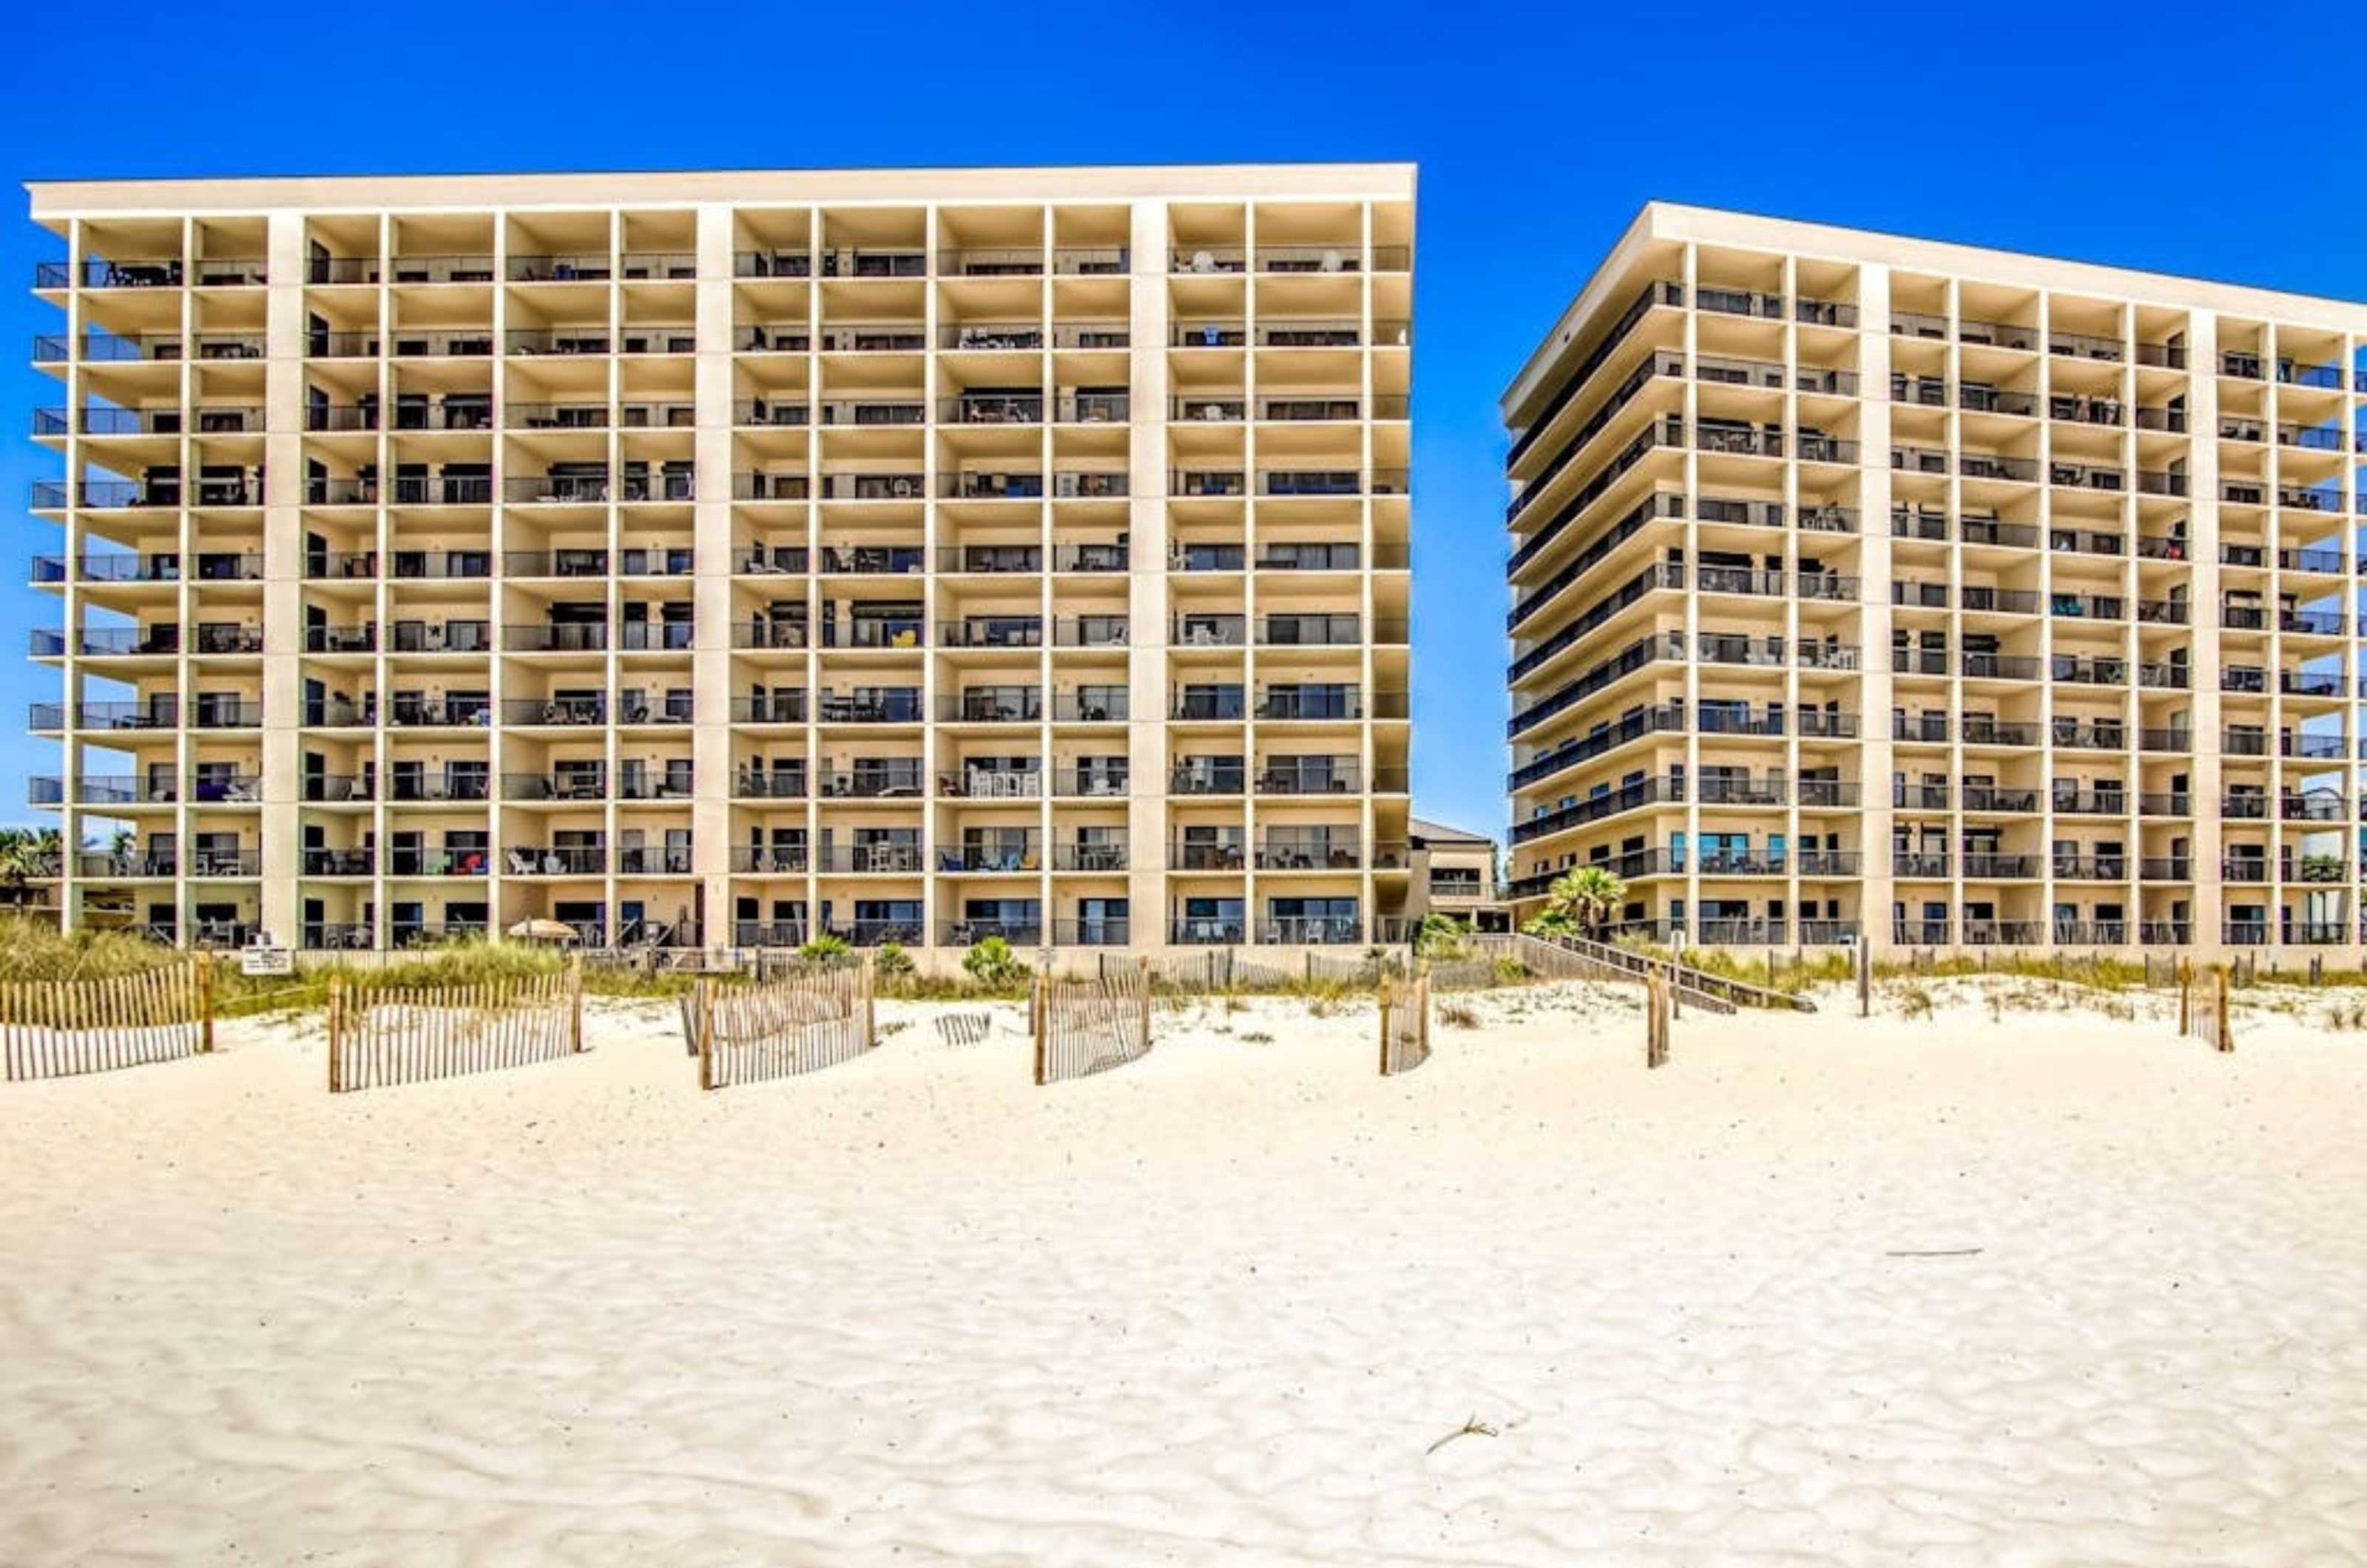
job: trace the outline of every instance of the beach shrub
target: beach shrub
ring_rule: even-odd
[[[816,936],[802,945],[798,951],[801,957],[809,963],[824,965],[834,964],[845,961],[851,950],[844,939],[832,933],[825,932]]]
[[[128,931],[106,931],[85,929],[66,933],[40,920],[13,916],[0,919],[0,981],[40,982],[108,978],[142,973],[180,963],[187,955],[178,950]]]
[[[1434,961],[1451,961],[1466,957],[1469,926],[1454,917],[1440,913],[1423,915],[1417,930],[1412,948],[1417,956]]]
[[[1497,985],[1513,985],[1524,982],[1532,976],[1528,966],[1519,959],[1502,955],[1494,961],[1494,972]]]
[[[973,944],[963,956],[962,967],[978,985],[991,990],[1007,990],[1021,985],[1026,977],[1026,967],[1014,953],[1006,939],[998,935],[987,937]]]
[[[916,967],[909,953],[900,943],[889,942],[882,944],[873,954],[873,970],[876,978],[892,987],[900,987],[912,977]]]
[[[1565,936],[1578,936],[1583,934],[1576,918],[1567,909],[1549,907],[1530,918],[1520,929],[1524,934],[1546,939]]]
[[[1444,1026],[1461,1029],[1475,1029],[1480,1026],[1480,1018],[1476,1009],[1467,1002],[1459,1000],[1448,1000],[1439,1003],[1437,1010],[1438,1021]]]

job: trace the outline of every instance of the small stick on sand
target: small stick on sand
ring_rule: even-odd
[[[1433,1454],[1447,1444],[1462,1437],[1476,1435],[1492,1438],[1499,1435],[1497,1429],[1478,1421],[1475,1414],[1457,1430],[1449,1433],[1432,1444],[1425,1451],[1425,1455]]]
[[[1887,1250],[1884,1256],[1893,1258],[1941,1258],[1971,1256],[1980,1254],[1984,1249],[1978,1247],[1962,1248],[1920,1250]]]

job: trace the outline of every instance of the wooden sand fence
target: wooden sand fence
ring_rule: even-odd
[[[852,1061],[873,1049],[877,1043],[874,978],[869,962],[855,965],[844,965],[739,984],[701,977],[685,1004],[692,1052],[698,1061],[699,1088],[707,1090],[790,1077]]]
[[[1295,976],[1277,966],[1244,960],[1229,948],[1212,948],[1198,953],[1148,958],[1104,953],[1098,955],[1098,974],[1101,980],[1126,982],[1148,964],[1155,998],[1172,1010],[1180,1010],[1184,998],[1222,994],[1237,990],[1273,990],[1287,985]]]
[[[2198,974],[2191,961],[2181,958],[2179,969],[2180,997],[2180,1033],[2182,1038],[2198,1038],[2222,1054],[2231,1054],[2235,1049],[2229,1018],[2230,975],[2226,966],[2213,963]]]
[[[64,1077],[139,1066],[209,1053],[213,1049],[213,967],[210,956],[200,955],[190,961],[107,979],[58,982],[17,982],[0,985],[0,1056],[7,1081]]]
[[[1057,981],[1039,976],[1031,988],[1030,1019],[1034,1047],[1034,1082],[1039,1086],[1102,1072],[1140,1059],[1151,1044],[1151,991],[1150,962],[1140,960],[1130,976],[1109,976],[1089,981]]]
[[[333,1093],[426,1081],[553,1061],[582,1051],[582,961],[577,957],[560,974],[521,979],[442,987],[395,986],[367,989],[349,986],[343,976],[332,976],[329,1002],[329,1089]]]
[[[1380,1074],[1385,1077],[1408,1072],[1428,1061],[1431,1054],[1432,976],[1425,971],[1408,980],[1383,977],[1379,985]]]

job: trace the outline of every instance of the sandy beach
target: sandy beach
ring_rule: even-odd
[[[926,1006],[882,1003],[883,1047],[825,1073],[700,1096],[669,1003],[591,1003],[584,1055],[499,1075],[330,1098],[318,1022],[228,1024],[219,1055],[0,1091],[0,1561],[9,1564],[216,1563],[1603,1563],[2299,1564],[2367,1561],[2367,1035],[2325,1028],[2320,1003],[2245,1017],[2233,1056],[2175,1039],[2156,998],[2136,1018],[1989,1009],[1962,982],[1930,1017],[1757,1014],[1679,1021],[1670,1068],[1647,1074],[1636,1001],[1577,986],[1492,994],[1410,1076],[1378,1078],[1369,1000],[1317,1019],[1291,999],[1165,1016],[1148,1060],[1082,1082],[1032,1089],[1019,1008],[1002,1004],[985,1043],[945,1044]]]

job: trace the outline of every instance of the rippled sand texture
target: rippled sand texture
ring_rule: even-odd
[[[945,1045],[922,1010],[871,1058],[800,1079],[698,1096],[668,1007],[594,1010],[591,1055],[498,1076],[329,1099],[317,1030],[231,1030],[223,1055],[0,1094],[0,1563],[1258,1563],[2247,1565],[2367,1561],[2367,1041],[2297,1018],[2254,1021],[2232,1058],[2171,1039],[2168,1024],[1944,1006],[1936,1019],[1682,1019],[1670,1068],[1647,1075],[1635,1006],[1568,989],[1486,1003],[1486,1030],[1440,1029],[1434,1060],[1403,1078],[1377,1078],[1370,1005],[1316,1021],[1293,1003],[1173,1021],[1142,1065],[1045,1091],[1029,1088],[1016,1008],[981,1046]]]

